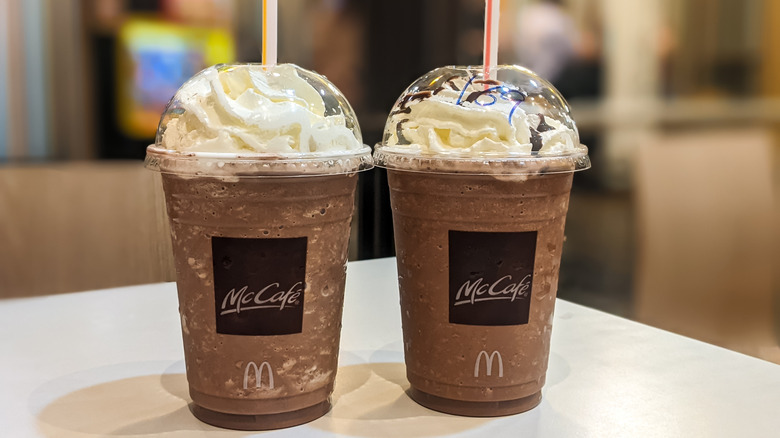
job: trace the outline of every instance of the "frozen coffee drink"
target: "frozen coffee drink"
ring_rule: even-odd
[[[358,171],[371,167],[370,149],[363,145],[355,114],[341,93],[326,78],[293,65],[219,65],[202,71],[182,86],[169,104],[161,120],[155,144],[147,149],[146,167],[161,171],[174,253],[186,369],[194,415],[206,423],[234,429],[255,430],[289,427],[318,418],[329,410],[337,364],[348,245]]]
[[[574,172],[590,167],[586,148],[580,142],[566,102],[550,84],[528,70],[515,66],[499,66],[486,78],[481,67],[450,67],[435,69],[412,84],[395,103],[386,125],[383,141],[374,150],[375,163],[388,169],[398,268],[405,358],[412,399],[434,410],[467,416],[497,416],[523,412],[539,404],[548,362],[553,314],[569,196]]]

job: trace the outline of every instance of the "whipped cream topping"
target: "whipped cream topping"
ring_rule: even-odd
[[[339,91],[322,77],[290,64],[282,64],[274,66],[244,65],[211,67],[198,74],[182,86],[172,101],[162,122],[157,144],[166,149],[184,152],[208,152],[241,154],[264,153],[288,155],[329,155],[347,152],[356,152],[364,148],[353,112]],[[321,85],[319,90],[301,75],[307,75]]]
[[[565,115],[564,119],[570,126],[556,118],[543,115],[545,109],[535,102],[538,98],[516,87],[493,80],[481,80],[477,76],[455,75],[439,75],[430,83],[439,87],[426,89],[412,86],[411,93],[402,96],[391,113],[386,126],[382,151],[427,155],[490,156],[538,156],[565,155],[581,149],[577,132],[573,122]]]

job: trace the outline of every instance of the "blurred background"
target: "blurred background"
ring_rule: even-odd
[[[555,84],[572,105],[583,142],[591,148],[593,169],[575,175],[559,289],[559,297],[780,363],[780,294],[778,290],[778,186],[780,115],[780,0],[503,0],[499,62],[526,65]],[[0,0],[0,297],[66,292],[174,279],[160,189],[153,174],[140,167],[145,147],[152,142],[161,109],[184,80],[210,63],[260,60],[261,1],[255,0]],[[318,71],[338,85],[356,109],[367,145],[379,141],[388,110],[404,88],[424,72],[445,64],[480,64],[484,0],[283,0],[279,8],[279,59]],[[385,174],[378,169],[362,175],[350,258],[355,259],[393,256],[393,236]]]

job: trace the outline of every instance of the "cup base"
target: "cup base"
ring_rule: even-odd
[[[326,400],[318,404],[302,409],[294,411],[260,415],[250,415],[223,413],[205,408],[194,403],[190,404],[190,409],[194,416],[204,423],[223,428],[236,430],[253,431],[280,429],[300,425],[314,420],[326,414],[331,408],[331,400]]]
[[[414,401],[421,405],[430,409],[445,413],[463,416],[478,417],[491,417],[504,416],[521,413],[529,410],[537,406],[541,401],[541,391],[526,397],[512,400],[484,402],[476,401],[466,401],[450,399],[437,396],[424,392],[414,388],[410,388],[407,393]]]

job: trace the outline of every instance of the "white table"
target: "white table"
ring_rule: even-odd
[[[312,423],[290,429],[256,434],[277,437],[418,437],[441,436],[474,437],[780,437],[780,366],[566,302],[557,301],[550,366],[542,404],[527,413],[496,419],[464,418],[433,412],[414,403],[403,393],[408,386],[405,378],[394,258],[349,263],[340,365],[332,412]],[[174,284],[170,283],[26,299],[0,300],[0,437],[162,436],[167,437],[235,437],[255,434],[218,429],[201,423],[190,415]]]

